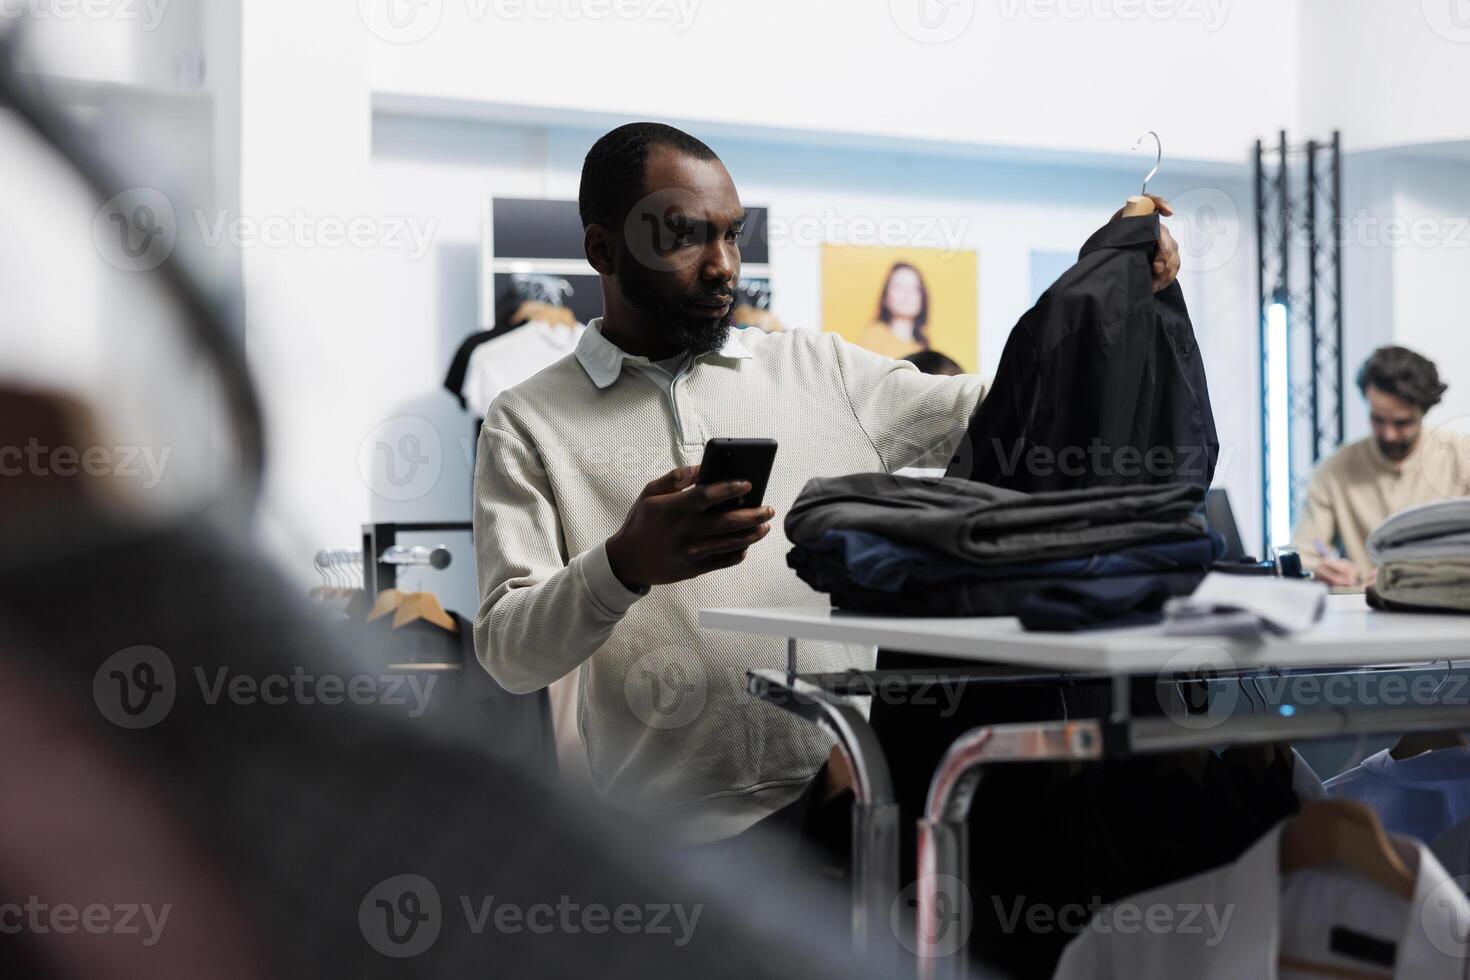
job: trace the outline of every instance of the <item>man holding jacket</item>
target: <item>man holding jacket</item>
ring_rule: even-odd
[[[744,693],[746,670],[784,665],[783,640],[700,629],[697,610],[705,607],[827,605],[785,566],[786,542],[777,517],[810,478],[947,462],[984,391],[976,376],[935,377],[846,343],[835,334],[804,330],[775,334],[730,330],[744,212],[730,175],[707,145],[672,127],[637,122],[599,138],[585,160],[579,197],[588,260],[601,276],[605,315],[590,324],[574,353],[496,399],[481,430],[476,479],[475,524],[482,600],[474,630],[482,665],[508,690],[527,693],[581,669],[580,727],[595,781],[611,799],[665,816],[683,845],[735,836],[799,797],[828,756],[829,740],[813,727]],[[695,485],[704,445],[712,437],[769,437],[780,447],[762,507],[720,512],[711,508],[748,490],[743,484]],[[836,671],[873,666],[873,649],[809,642],[801,651],[803,670]],[[1154,270],[1156,290],[1175,281],[1179,251],[1162,231]]]

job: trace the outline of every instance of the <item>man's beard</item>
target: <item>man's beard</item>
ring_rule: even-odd
[[[1413,447],[1413,441],[1397,442],[1390,442],[1382,440],[1377,440],[1378,448],[1384,457],[1395,462],[1401,461],[1409,455]]]
[[[665,330],[669,339],[683,351],[698,355],[719,350],[724,344],[733,323],[734,313],[732,290],[718,288],[687,296],[667,296],[659,293],[645,269],[630,254],[623,264],[624,273],[618,278],[624,298],[641,315]],[[714,318],[703,314],[694,304],[699,301],[710,302],[728,297],[732,299],[730,308],[722,317]]]

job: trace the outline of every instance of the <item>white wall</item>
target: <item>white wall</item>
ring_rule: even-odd
[[[1161,129],[1171,158],[1238,163],[1257,134],[1291,123],[1295,117],[1296,0],[846,0],[840,4],[778,0],[429,0],[397,28],[375,12],[370,79],[375,91],[476,104],[691,121],[814,134],[865,135],[889,140],[1111,154],[1124,153],[1139,131]]]
[[[1297,0],[1300,20],[1296,55],[1300,88],[1300,128],[1324,135],[1335,127],[1344,130],[1350,152],[1470,139],[1470,118],[1456,107],[1470,88],[1470,11],[1462,0]]]
[[[1431,423],[1470,430],[1470,162],[1417,161],[1401,164],[1393,200],[1395,225],[1384,224],[1376,238],[1379,248],[1392,254],[1394,342],[1418,351],[1437,363],[1443,380],[1450,385],[1443,401],[1430,415]]]

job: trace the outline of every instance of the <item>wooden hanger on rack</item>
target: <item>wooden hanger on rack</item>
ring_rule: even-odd
[[[392,625],[392,629],[398,629],[414,621],[422,620],[442,628],[451,633],[458,633],[458,627],[454,619],[448,615],[434,594],[426,592],[416,592],[404,595],[395,610]]]
[[[1363,803],[1350,800],[1308,801],[1284,829],[1281,836],[1280,869],[1284,873],[1339,864],[1363,876],[1406,901],[1413,898],[1416,877],[1391,844],[1374,811]]]
[[[511,318],[511,324],[516,325],[535,320],[539,320],[558,326],[572,327],[576,325],[575,313],[566,307],[535,300],[527,300],[518,307]]]
[[[1162,158],[1162,148],[1161,141],[1157,133],[1153,131],[1147,131],[1138,138],[1132,149],[1137,150],[1146,136],[1152,136],[1156,144],[1156,158],[1154,166],[1144,179],[1140,195],[1129,197],[1122,211],[1122,217],[1144,216],[1154,213],[1156,208],[1152,199],[1147,196],[1147,183],[1157,174]]]
[[[1279,864],[1281,874],[1336,865],[1360,875],[1407,902],[1413,899],[1416,877],[1393,846],[1373,810],[1360,802],[1347,800],[1305,802],[1298,815],[1287,824],[1281,834]],[[1392,974],[1381,971],[1357,969],[1281,956],[1278,964],[1282,970],[1305,974],[1364,980],[1392,980]]]
[[[404,593],[396,588],[389,588],[378,593],[373,604],[366,617],[366,622],[373,622],[395,612],[403,599]]]

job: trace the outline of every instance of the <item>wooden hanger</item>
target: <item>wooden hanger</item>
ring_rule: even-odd
[[[404,593],[395,588],[390,588],[379,593],[367,615],[366,621],[373,622],[395,612],[403,599]]]
[[[1364,804],[1350,800],[1304,802],[1298,815],[1287,824],[1281,835],[1280,868],[1282,874],[1332,865],[1341,865],[1367,878],[1391,893],[1407,901],[1413,899],[1416,877],[1391,844],[1374,811]]]
[[[555,325],[572,327],[576,325],[575,314],[568,308],[534,300],[527,300],[518,307],[511,318],[511,323],[516,325],[535,320],[539,320]]]
[[[1281,874],[1333,865],[1346,867],[1406,901],[1413,901],[1416,878],[1392,845],[1373,810],[1360,802],[1348,800],[1308,801],[1282,831],[1279,864]],[[1363,980],[1392,980],[1392,975],[1385,972],[1350,968],[1281,956],[1278,961],[1278,968],[1298,973]]]
[[[392,629],[398,629],[416,620],[422,620],[442,628],[451,633],[458,633],[458,627],[454,619],[446,613],[436,596],[427,592],[416,592],[404,595],[395,612],[392,624]]]

